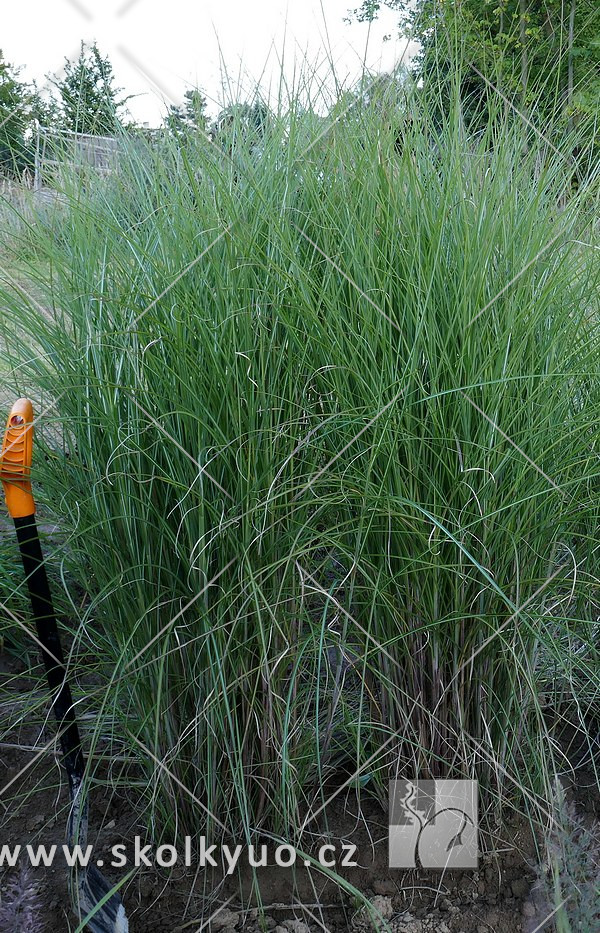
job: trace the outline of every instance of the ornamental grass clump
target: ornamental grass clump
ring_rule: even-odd
[[[45,418],[64,432],[62,449],[50,438],[36,468],[47,506],[70,533],[63,560],[88,595],[73,627],[78,650],[93,649],[101,677],[90,754],[118,760],[135,778],[142,805],[156,836],[181,831],[252,839],[265,830],[302,846],[329,788],[344,783],[385,800],[388,779],[397,775],[477,777],[502,801],[525,793],[531,813],[550,791],[556,747],[539,686],[540,668],[562,670],[564,637],[576,631],[590,707],[597,701],[591,609],[598,570],[598,264],[591,247],[594,178],[570,192],[570,161],[509,113],[494,117],[483,132],[466,128],[457,99],[432,108],[424,91],[413,90],[391,120],[387,109],[360,99],[336,121],[314,115],[294,99],[255,134],[234,112],[227,139],[123,140],[119,172],[108,179],[72,180],[60,224],[31,227],[39,300],[6,287],[4,330],[20,392],[35,392],[53,408]],[[11,335],[27,321],[36,342],[23,355]]]

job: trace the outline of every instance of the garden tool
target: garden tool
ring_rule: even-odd
[[[10,515],[13,519],[28,586],[30,599],[58,728],[63,762],[67,774],[71,803],[67,833],[67,843],[71,850],[77,844],[85,854],[87,835],[87,799],[82,791],[85,763],[55,615],[35,517],[35,508],[30,479],[33,444],[33,407],[29,399],[19,399],[13,406],[7,422],[0,459],[0,474]],[[70,880],[70,892],[77,915],[91,933],[128,933],[128,923],[120,896],[103,876],[96,866],[90,863],[87,867],[79,866]]]

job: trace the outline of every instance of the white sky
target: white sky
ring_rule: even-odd
[[[0,45],[8,62],[24,66],[21,78],[45,83],[46,74],[59,72],[65,57],[76,58],[80,42],[97,40],[102,54],[108,54],[114,66],[117,84],[128,94],[140,95],[128,105],[136,121],[159,125],[168,103],[180,103],[186,88],[200,86],[209,98],[209,110],[215,114],[222,99],[221,65],[223,61],[231,80],[249,92],[259,79],[264,92],[277,90],[284,48],[284,73],[289,81],[302,60],[321,66],[321,76],[332,89],[334,84],[328,59],[330,49],[338,80],[345,86],[360,76],[363,60],[371,71],[390,71],[402,57],[406,63],[417,47],[397,37],[397,15],[384,8],[376,24],[344,24],[349,9],[359,6],[361,0],[294,0],[289,4],[272,0],[105,0],[32,0],[22,5],[3,3],[0,32]],[[382,41],[386,34],[393,36],[389,42]]]

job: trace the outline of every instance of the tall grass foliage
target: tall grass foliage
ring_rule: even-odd
[[[150,824],[158,835],[174,829],[251,839],[268,830],[302,847],[310,820],[340,783],[385,800],[388,779],[400,775],[478,777],[500,801],[522,798],[533,814],[546,806],[562,756],[548,717],[548,671],[585,685],[588,712],[599,699],[596,662],[598,482],[598,271],[591,219],[596,180],[588,178],[566,196],[572,171],[556,137],[551,146],[510,114],[493,118],[483,132],[466,129],[457,99],[434,105],[417,89],[393,113],[367,97],[333,119],[317,118],[293,99],[258,139],[234,116],[227,138],[123,142],[119,173],[110,179],[74,178],[63,193],[70,205],[57,224],[32,225],[14,248],[36,279],[36,300],[6,285],[3,336],[18,390],[53,405],[46,417],[64,432],[64,451],[49,438],[34,468],[44,502],[70,534],[64,560],[90,596],[74,627],[78,648],[94,653],[103,676],[96,727],[86,736],[92,753],[127,761]],[[576,659],[564,650],[577,639]]]

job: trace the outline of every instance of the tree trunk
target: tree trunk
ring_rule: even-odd
[[[522,99],[521,101],[523,112],[526,108],[526,101],[529,63],[528,63],[527,40],[526,32],[528,0],[519,0],[519,13],[520,17],[519,26],[519,35],[521,47],[521,79]]]
[[[567,92],[565,104],[568,115],[568,127],[570,131],[573,127],[573,119],[572,108],[574,92],[574,38],[575,30],[576,0],[571,0],[568,30],[568,57],[567,80]]]

